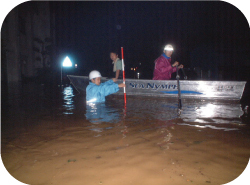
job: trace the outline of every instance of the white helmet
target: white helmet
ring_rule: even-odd
[[[164,49],[165,50],[169,51],[173,51],[174,50],[172,45],[169,44],[165,46]]]
[[[94,79],[92,78],[102,77],[99,71],[95,70],[94,70],[90,72],[89,75],[89,80]]]

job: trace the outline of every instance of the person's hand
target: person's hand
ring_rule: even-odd
[[[123,83],[119,84],[118,83],[118,87],[123,88],[121,87],[125,87],[125,84]]]
[[[179,65],[179,62],[177,61],[176,60],[172,66],[175,67]]]
[[[182,65],[178,66],[179,69],[185,67],[181,64]]]
[[[117,80],[117,78],[112,78],[113,82],[116,82]]]

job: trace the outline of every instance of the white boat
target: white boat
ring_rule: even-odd
[[[201,81],[189,80],[180,80],[180,90],[182,99],[190,98],[201,99],[213,99],[236,100],[240,100],[242,96],[245,87],[246,81],[207,81],[199,80]],[[135,79],[126,79],[126,94],[129,95],[150,96],[165,97],[178,97],[178,93],[177,80],[157,80]],[[86,88],[89,83],[89,79],[88,76],[81,76],[67,75],[72,85],[80,92],[85,92]],[[105,78],[107,77],[102,77],[100,82],[104,82],[111,79]],[[115,94],[123,95],[123,90],[122,88]],[[119,80],[115,83],[122,83],[122,80]]]

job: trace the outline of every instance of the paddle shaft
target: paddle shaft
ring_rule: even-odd
[[[176,77],[177,81],[178,93],[178,108],[181,109],[182,109],[181,95],[180,82],[179,81],[180,77],[178,73],[178,66],[176,66],[176,75],[177,73]]]

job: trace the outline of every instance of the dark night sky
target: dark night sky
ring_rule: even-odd
[[[53,11],[56,13],[56,30],[58,53],[69,53],[82,69],[82,75],[87,75],[90,70],[97,69],[105,76],[112,76],[112,67],[109,52],[114,50],[120,52],[120,47],[124,46],[124,56],[127,70],[141,62],[144,70],[144,77],[148,78],[152,78],[154,60],[161,54],[165,44],[170,43],[174,45],[175,51],[172,58],[181,62],[187,67],[200,67],[206,70],[220,66],[230,66],[233,68],[238,66],[240,61],[242,65],[249,65],[250,41],[250,35],[248,22],[242,13],[235,7],[225,2],[149,2],[121,2],[117,1],[105,2],[52,2]]]

